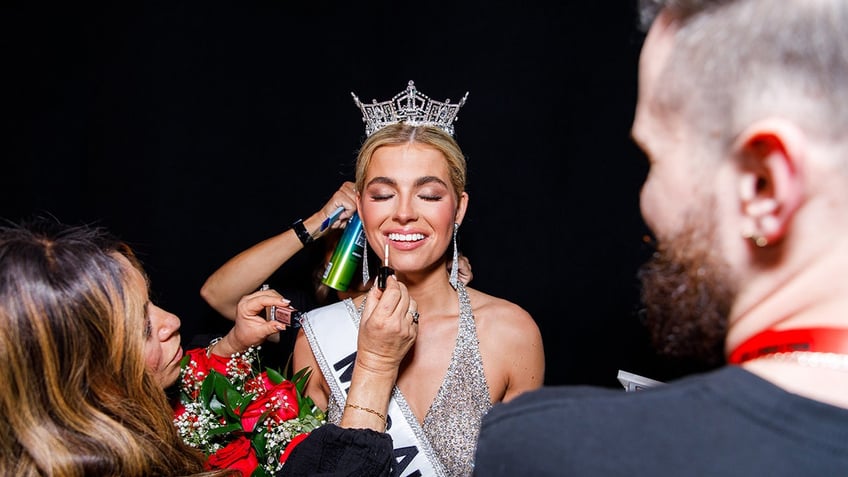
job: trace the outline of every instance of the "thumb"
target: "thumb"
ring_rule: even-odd
[[[266,338],[278,332],[283,331],[287,329],[286,325],[275,320],[271,320],[264,324],[265,328],[265,336]]]

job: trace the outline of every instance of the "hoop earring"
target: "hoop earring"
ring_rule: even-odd
[[[459,281],[458,276],[458,270],[459,266],[458,259],[458,252],[457,239],[459,224],[454,222],[453,241],[453,254],[449,281],[451,285],[454,289],[458,288]]]

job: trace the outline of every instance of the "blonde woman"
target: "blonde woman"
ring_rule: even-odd
[[[362,312],[367,306],[365,296],[347,300],[308,312],[295,345],[294,368],[309,366],[323,372],[311,380],[307,391],[319,406],[327,406],[330,422],[340,420],[343,411],[380,416],[393,440],[399,471],[405,475],[417,470],[423,475],[470,475],[480,422],[493,403],[509,400],[522,393],[541,386],[545,367],[541,335],[532,317],[518,305],[464,286],[459,279],[444,272],[447,262],[457,259],[456,235],[470,201],[465,188],[466,166],[463,154],[453,138],[451,124],[397,120],[388,124],[369,122],[373,117],[365,114],[369,134],[358,155],[356,166],[357,211],[361,218],[369,247],[381,257],[387,248],[396,279],[406,287],[412,300],[403,320],[418,331],[416,341],[402,360],[397,363],[395,385],[386,415],[357,402],[348,387],[360,364],[357,356],[364,344],[357,337]],[[420,97],[411,82],[405,97]]]

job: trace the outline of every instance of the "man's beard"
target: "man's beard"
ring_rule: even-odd
[[[725,358],[724,347],[728,326],[728,314],[737,290],[725,261],[711,250],[716,245],[716,221],[710,213],[714,208],[707,206],[700,224],[690,223],[677,235],[658,244],[657,250],[652,257],[639,271],[638,276],[642,283],[642,303],[644,307],[644,318],[654,346],[660,354],[683,360],[689,360],[709,366],[722,364]]]

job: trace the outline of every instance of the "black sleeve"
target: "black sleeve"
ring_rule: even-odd
[[[332,424],[325,424],[315,430],[292,451],[277,477],[297,477],[306,476],[319,477],[376,476],[390,476],[393,462],[393,449],[391,437],[387,434],[365,429],[352,429],[342,428]]]

